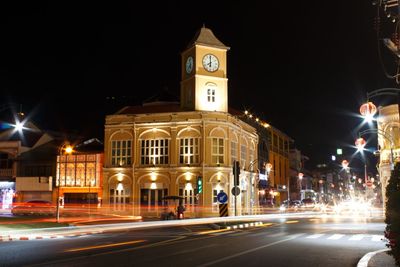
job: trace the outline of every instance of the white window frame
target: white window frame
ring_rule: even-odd
[[[131,154],[132,148],[132,141],[130,140],[112,140],[111,143],[111,165],[114,166],[124,166],[131,165],[132,163],[132,158]]]
[[[164,165],[169,163],[169,139],[144,139],[140,141],[140,165]]]
[[[181,138],[179,142],[179,160],[180,164],[197,164],[200,162],[199,149],[200,138],[194,137],[190,137],[186,138]]]
[[[246,167],[247,157],[247,146],[245,144],[241,144],[240,151],[240,158],[241,168],[245,168]]]
[[[224,164],[224,138],[212,138],[211,151],[212,159],[212,163],[215,164]]]
[[[216,89],[214,88],[208,88],[207,91],[207,102],[211,103],[215,103],[216,101]]]
[[[231,159],[232,165],[234,161],[237,160],[238,155],[237,154],[237,149],[238,143],[234,141],[231,141]]]

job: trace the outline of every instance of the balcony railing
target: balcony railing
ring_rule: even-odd
[[[16,176],[16,175],[13,170],[14,169],[11,168],[7,169],[0,169],[0,177],[11,177]]]

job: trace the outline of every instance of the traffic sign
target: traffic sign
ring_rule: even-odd
[[[222,191],[221,192],[217,194],[217,201],[222,204],[223,204],[227,203],[228,199],[228,197],[226,193]]]
[[[219,204],[219,209],[220,217],[227,217],[228,215],[228,204]]]
[[[234,196],[238,196],[240,193],[240,188],[236,186],[234,187],[233,187],[231,191]]]

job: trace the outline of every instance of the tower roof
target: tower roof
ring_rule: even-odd
[[[189,43],[187,47],[188,48],[198,44],[199,45],[204,45],[209,46],[226,49],[230,49],[230,48],[224,45],[221,41],[216,38],[212,31],[204,26],[200,28],[194,37]]]

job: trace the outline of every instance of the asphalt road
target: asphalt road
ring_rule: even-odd
[[[271,219],[263,222],[263,226],[246,228],[240,228],[233,230],[214,230],[208,225],[199,225],[172,227],[161,227],[150,229],[116,231],[92,235],[59,239],[18,241],[0,243],[0,266],[147,266],[271,266],[322,267],[335,266],[356,266],[360,258],[368,252],[385,248],[385,244],[382,240],[385,225],[382,220],[374,219],[322,217],[317,216],[312,218],[291,218]]]

